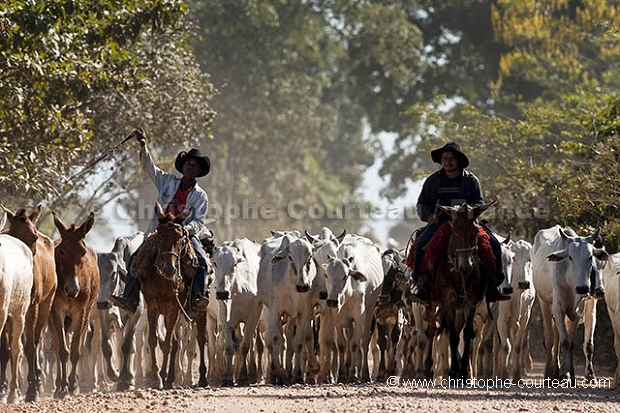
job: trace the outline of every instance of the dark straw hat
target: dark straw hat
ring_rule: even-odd
[[[198,177],[202,177],[207,175],[210,170],[210,159],[206,156],[202,156],[200,150],[193,148],[189,152],[181,151],[177,156],[175,162],[175,167],[178,172],[183,173],[183,167],[186,160],[191,157],[195,159],[200,163],[201,171]]]
[[[461,151],[460,147],[457,143],[453,142],[449,142],[442,147],[431,151],[431,155],[433,162],[441,164],[441,157],[444,152],[449,151],[456,153],[460,159],[460,167],[465,168],[469,166],[469,160],[467,156]]]

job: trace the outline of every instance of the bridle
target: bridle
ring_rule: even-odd
[[[457,267],[458,261],[457,254],[468,253],[469,259],[475,262],[478,258],[478,253],[477,255],[478,247],[477,243],[472,246],[461,248],[452,248],[453,240],[455,233],[454,228],[449,240],[447,261],[449,268],[451,272],[456,272],[461,273],[461,270]],[[475,225],[476,235],[478,230],[479,226]],[[473,264],[470,270],[473,269]],[[470,275],[468,274],[462,274],[465,275]],[[477,242],[477,235],[476,240]]]
[[[190,240],[185,230],[181,224],[169,222],[160,225],[156,230],[159,231],[181,230],[181,234],[178,240],[174,244],[180,242],[181,244],[177,252],[171,250],[167,251],[162,251],[161,242],[161,238],[157,245],[157,252],[156,261],[154,265],[156,274],[165,278],[171,281],[177,281],[175,284],[175,289],[178,289],[177,285],[181,278],[181,273],[180,269],[181,263],[181,257],[187,255],[190,245]],[[164,271],[163,257],[167,256],[171,256],[174,262],[173,267],[174,271],[171,278]]]

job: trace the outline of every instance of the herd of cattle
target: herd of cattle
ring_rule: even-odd
[[[175,385],[195,386],[194,364],[198,354],[206,381],[197,384],[230,386],[264,382],[276,384],[384,381],[389,376],[412,377],[446,377],[449,360],[447,339],[441,329],[441,311],[412,301],[405,249],[381,249],[370,239],[344,231],[337,236],[327,227],[314,234],[299,231],[275,232],[260,243],[243,238],[221,243],[210,254],[215,273],[209,284],[209,304],[204,317],[181,317],[176,327],[175,358],[178,373]],[[21,401],[21,388],[27,389],[25,399],[34,402],[42,391],[53,391],[56,398],[81,391],[135,388],[154,385],[147,377],[147,325],[144,299],[132,315],[110,304],[109,297],[122,291],[128,257],[142,244],[144,233],[120,236],[110,252],[94,253],[84,240],[92,225],[92,214],[81,226],[66,227],[55,213],[53,218],[62,238],[53,241],[35,228],[41,210],[13,212],[2,206],[5,213],[0,228],[9,220],[9,227],[0,236],[0,327],[3,331],[0,352],[0,397],[9,404]],[[575,380],[572,347],[578,324],[585,323],[583,352],[586,360],[584,378],[593,379],[593,341],[596,318],[596,300],[605,298],[615,335],[615,352],[620,359],[620,254],[610,254],[594,246],[599,232],[584,237],[558,225],[539,231],[532,244],[524,240],[502,242],[502,260],[506,278],[501,290],[512,295],[510,301],[479,305],[476,318],[471,370],[474,377],[522,378],[526,375],[529,358],[528,328],[534,301],[538,298],[544,323],[545,377]],[[206,320],[207,349],[197,347],[195,322]],[[428,311],[433,311],[437,334],[431,338],[425,335]],[[620,383],[620,367],[615,374],[614,383]]]

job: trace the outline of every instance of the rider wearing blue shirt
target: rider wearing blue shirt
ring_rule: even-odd
[[[193,148],[188,152],[180,152],[175,161],[175,168],[184,176],[180,178],[164,171],[155,165],[146,144],[144,131],[140,128],[137,132],[137,139],[140,144],[140,161],[143,169],[155,184],[158,192],[157,201],[165,212],[171,212],[176,215],[186,209],[191,209],[191,213],[184,223],[184,228],[192,243],[199,265],[194,276],[191,294],[191,310],[195,312],[206,308],[208,301],[205,288],[208,264],[206,254],[200,241],[197,236],[205,227],[205,218],[208,207],[208,198],[206,192],[197,184],[196,179],[207,175],[210,170],[210,161],[208,157],[202,156],[199,150]],[[111,301],[116,305],[130,312],[135,312],[139,303],[140,281],[131,275],[131,264],[138,250],[130,258],[127,264],[127,272],[125,288],[121,296],[112,296]],[[159,222],[156,214],[154,213],[147,227],[145,239],[156,230]]]

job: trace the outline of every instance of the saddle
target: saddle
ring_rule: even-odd
[[[423,254],[420,271],[421,274],[429,273],[431,269],[436,268],[439,261],[446,253],[452,231],[452,223],[448,221],[439,227],[431,239],[421,250]],[[490,237],[482,227],[479,227],[477,240],[478,256],[482,264],[488,269],[489,273],[494,274],[497,266],[495,257],[492,251],[490,241]],[[417,230],[406,260],[406,264],[412,271],[415,271],[415,257],[416,245],[425,227]]]

